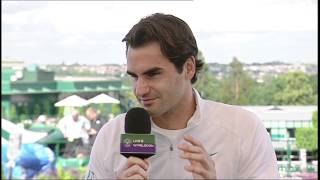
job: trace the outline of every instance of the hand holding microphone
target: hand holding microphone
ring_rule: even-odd
[[[130,156],[127,161],[125,165],[117,178],[120,179],[147,179],[147,171],[149,167],[149,163],[147,159],[142,160],[142,159],[136,157]]]
[[[142,108],[131,108],[127,113],[125,119],[125,134],[121,134],[120,153],[124,156],[128,158],[126,163],[118,175],[118,179],[147,179],[147,171],[149,167],[149,163],[147,158],[155,154],[155,136],[150,134],[151,130],[151,126],[150,117],[147,111]]]

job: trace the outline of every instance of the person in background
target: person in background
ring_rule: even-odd
[[[36,120],[36,123],[43,124],[45,124],[46,126],[48,117],[45,115],[41,114],[41,116],[40,114]]]
[[[98,132],[105,123],[104,119],[98,118],[99,113],[98,113],[97,109],[96,109],[92,107],[88,107],[86,111],[86,116],[90,122],[90,128],[88,132],[89,136],[89,147],[91,151],[91,147],[92,147]]]
[[[88,139],[89,137],[88,133],[90,129],[90,124],[89,120],[84,117],[79,115],[79,111],[77,109],[73,109],[71,114],[64,117],[60,120],[58,124],[58,128],[60,129],[64,136],[67,140],[66,148],[65,149],[64,156],[68,157],[72,157],[83,156],[85,153],[85,147],[88,143]]]

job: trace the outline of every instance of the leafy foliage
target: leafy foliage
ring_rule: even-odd
[[[6,179],[4,173],[2,163],[1,164],[1,179],[4,180]]]
[[[312,120],[313,126],[314,128],[318,128],[318,111],[315,111],[313,114],[313,119]]]
[[[297,128],[296,131],[296,143],[298,148],[303,148],[308,150],[317,151],[318,149],[318,115],[317,117],[318,112],[316,110],[313,114],[313,120],[312,118],[313,124],[312,128]]]
[[[85,174],[87,169],[86,167],[70,168],[64,168],[60,166],[57,166],[56,172],[54,173],[51,172],[50,174],[46,173],[42,173],[36,176],[35,179],[43,180],[56,179],[62,180],[77,179],[83,179],[85,178]]]
[[[254,82],[254,80],[243,70],[243,66],[241,62],[235,57],[234,57],[232,62],[230,64],[230,70],[228,76],[223,80],[221,90],[222,101],[231,104],[245,105],[250,104],[250,98]]]
[[[317,145],[317,129],[313,128],[297,128],[296,131],[296,143],[298,148],[301,148],[309,150],[314,150],[318,148]]]
[[[220,94],[219,89],[220,84],[218,80],[212,75],[209,69],[209,65],[205,63],[203,69],[202,68],[202,72],[199,73],[197,81],[195,84],[195,88],[199,91],[200,95],[204,98],[214,100],[218,100],[218,94]],[[203,56],[201,51],[199,51],[198,56],[197,58],[200,59],[205,62],[205,60]]]
[[[125,112],[129,110],[130,108],[139,106],[139,103],[136,99],[135,95],[133,94],[132,90],[127,90],[129,91],[120,91],[119,99],[121,103],[120,106],[121,112]],[[129,87],[132,87],[132,80],[130,76],[126,74],[122,77],[122,84]]]
[[[305,105],[309,104],[313,104],[315,103],[315,99],[313,95],[313,91],[312,86],[309,82],[308,76],[305,74],[301,72],[293,72],[281,76],[279,77],[280,79],[283,83],[282,91],[276,92],[275,93],[275,101],[279,103],[280,104]]]
[[[308,105],[317,104],[317,76],[313,75],[309,75],[301,72],[292,72],[280,75],[281,76],[265,75],[263,83],[257,82],[245,71],[241,62],[235,57],[234,57],[227,70],[225,77],[218,80],[210,69],[210,65],[206,64],[203,71],[199,76],[198,82],[195,84],[195,88],[199,91],[201,95],[205,98],[214,100],[229,104],[246,105]]]

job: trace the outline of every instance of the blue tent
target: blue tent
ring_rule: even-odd
[[[44,145],[32,143],[33,144],[22,144],[21,147],[20,152],[18,156],[15,161],[16,166],[14,168],[12,172],[12,178],[16,178],[19,179],[23,178],[30,179],[36,175],[40,172],[54,168],[54,154],[52,150]],[[1,159],[4,172],[6,177],[8,178],[9,176],[9,169],[6,164],[7,164],[8,160],[7,155],[7,148],[8,148],[7,144],[2,144],[1,150]]]

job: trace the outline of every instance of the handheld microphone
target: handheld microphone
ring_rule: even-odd
[[[155,154],[156,149],[155,140],[155,135],[150,134],[151,130],[151,126],[150,117],[147,111],[142,108],[137,107],[130,109],[127,113],[125,117],[125,134],[121,134],[120,153],[121,154],[126,157],[134,156],[143,159],[147,158]]]

